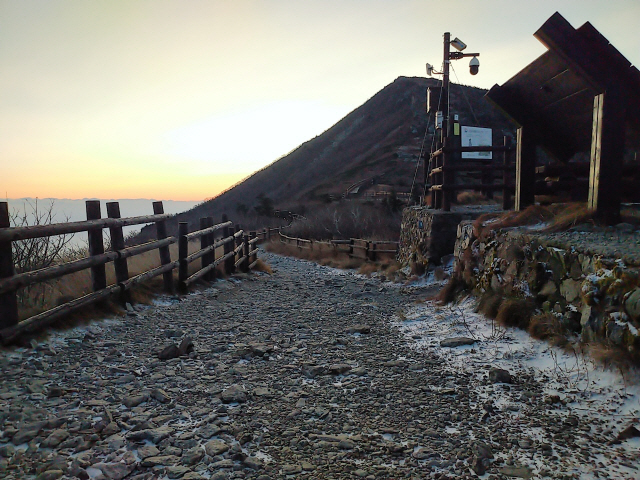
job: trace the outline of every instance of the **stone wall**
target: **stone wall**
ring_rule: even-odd
[[[535,300],[540,309],[558,317],[564,327],[579,334],[583,341],[606,340],[635,354],[640,353],[640,268],[620,258],[610,258],[577,250],[574,245],[568,244],[560,246],[546,240],[544,235],[532,233],[523,233],[516,230],[492,232],[484,239],[476,238],[471,221],[459,224],[455,251],[457,271],[465,286],[479,295],[490,292],[509,297],[529,298]]]
[[[456,207],[453,211],[449,212],[414,206],[403,209],[398,260],[403,265],[408,265],[413,262],[426,266],[430,264],[439,265],[442,257],[454,253],[454,246],[456,242],[456,235],[458,226],[462,221],[475,219],[484,213],[495,212],[496,208],[486,207]]]

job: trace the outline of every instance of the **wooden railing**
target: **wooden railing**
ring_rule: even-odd
[[[375,261],[380,259],[380,255],[397,254],[399,242],[393,241],[380,241],[350,238],[352,239],[319,241],[307,239],[292,237],[280,233],[279,236],[281,243],[294,246],[300,249],[306,249],[311,250],[323,246],[328,246],[334,251],[346,254],[353,258],[359,258],[365,260]]]
[[[491,197],[494,190],[503,190],[503,210],[511,209],[511,195],[515,188],[512,178],[513,164],[509,157],[515,149],[510,144],[510,138],[504,137],[504,146],[477,146],[465,147],[451,145],[453,138],[445,138],[445,144],[440,146],[431,154],[430,161],[431,168],[427,176],[431,178],[429,183],[425,177],[426,184],[431,183],[431,204],[434,208],[450,211],[455,192],[463,190],[479,190]],[[462,153],[470,153],[473,152],[499,152],[503,154],[502,163],[477,159],[465,159],[459,158]],[[456,172],[481,172],[481,184],[472,183],[460,184],[455,181]],[[494,184],[494,171],[502,171],[502,183]]]
[[[256,232],[246,233],[223,216],[223,222],[214,226],[212,217],[200,218],[200,230],[189,233],[187,223],[179,223],[179,237],[167,236],[166,221],[171,215],[164,214],[162,202],[153,202],[153,215],[121,218],[118,202],[107,202],[107,218],[101,218],[100,200],[86,201],[87,221],[82,221],[22,227],[10,227],[8,202],[0,202],[0,341],[4,343],[12,341],[22,333],[40,328],[76,310],[114,295],[120,295],[126,300],[128,291],[136,285],[162,275],[164,291],[174,292],[173,270],[178,269],[178,287],[182,292],[199,279],[211,280],[215,277],[214,269],[223,263],[224,274],[230,274],[239,269],[245,272],[254,267],[257,261],[257,239]],[[17,241],[77,233],[87,231],[89,247],[88,257],[59,264],[33,271],[16,273],[13,262],[12,243]],[[19,319],[17,290],[87,269],[91,270],[92,292],[21,321]],[[126,248],[122,229],[126,226],[141,225],[155,222],[157,234],[157,240]],[[126,259],[157,249],[160,257],[160,266],[130,277]],[[108,286],[105,265],[113,261],[116,282]],[[201,259],[201,267],[195,274],[188,276],[188,265],[197,259]],[[112,249],[105,251],[103,237],[104,228],[109,228]],[[189,255],[188,248],[189,240],[201,239],[200,249]],[[179,242],[178,258],[172,261],[169,246]],[[216,250],[223,248],[224,254],[216,259]],[[221,238],[216,239],[217,231],[222,231]]]

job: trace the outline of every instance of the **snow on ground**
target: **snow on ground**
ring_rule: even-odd
[[[430,352],[450,366],[452,372],[468,372],[479,381],[474,387],[491,399],[497,408],[505,411],[514,410],[508,390],[483,387],[480,381],[486,374],[489,367],[506,369],[516,378],[531,375],[544,386],[544,395],[550,400],[557,396],[559,401],[553,408],[564,418],[574,415],[587,420],[587,424],[598,425],[597,434],[613,440],[621,430],[637,422],[640,417],[640,371],[625,372],[606,370],[590,359],[578,354],[571,353],[529,336],[527,332],[513,328],[506,328],[474,311],[475,301],[469,297],[454,305],[440,305],[431,301],[411,306],[394,321],[416,349]],[[625,462],[611,462],[622,452],[636,459],[640,448],[640,438],[632,438],[615,445],[599,444],[585,447],[601,449],[599,460],[608,468],[612,478],[640,478],[640,462],[625,466]],[[463,336],[478,340],[472,345],[450,348],[439,346],[442,339]],[[574,473],[580,473],[580,478],[597,478],[589,465],[571,461]],[[543,466],[543,458],[528,458],[530,466],[539,472]],[[542,432],[532,430],[526,434],[531,439],[539,438]],[[554,445],[554,451],[560,456],[563,452]]]

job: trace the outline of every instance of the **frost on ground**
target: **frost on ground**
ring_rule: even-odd
[[[580,479],[603,478],[640,478],[638,457],[640,438],[619,439],[622,431],[637,424],[640,414],[640,385],[638,372],[623,372],[607,370],[578,353],[570,353],[529,336],[525,331],[504,327],[474,311],[474,301],[468,298],[455,305],[441,305],[431,302],[415,305],[396,317],[395,322],[415,349],[439,357],[452,373],[467,372],[473,380],[471,386],[485,403],[486,422],[503,422],[506,430],[519,432],[518,448],[513,450],[513,458],[504,458],[509,462],[527,466],[538,475],[544,476],[549,457],[557,456],[565,464],[564,474],[578,474]],[[529,394],[525,389],[529,383],[541,385],[547,410],[543,414],[557,418],[558,432],[547,431],[531,423],[529,416],[534,415],[521,400]],[[488,371],[493,368],[508,370],[513,379],[513,383],[522,385],[525,390],[516,394],[508,383],[493,383],[487,380]],[[562,436],[562,425],[577,423],[578,418],[585,427],[570,443]],[[464,337],[476,340],[473,344],[453,348],[440,345],[445,338]],[[561,442],[556,441],[556,433],[562,438]]]

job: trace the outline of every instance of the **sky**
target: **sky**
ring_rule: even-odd
[[[0,194],[8,198],[30,197],[85,198],[149,198],[199,201],[213,196],[324,131],[400,76],[425,76],[426,62],[439,66],[442,61],[442,35],[446,31],[468,44],[467,52],[480,52],[480,73],[476,76],[469,75],[467,59],[454,62],[453,82],[487,88],[503,83],[547,50],[532,35],[557,10],[576,28],[589,21],[634,64],[640,66],[640,0],[538,0],[531,2],[508,0],[187,0],[0,0]]]

